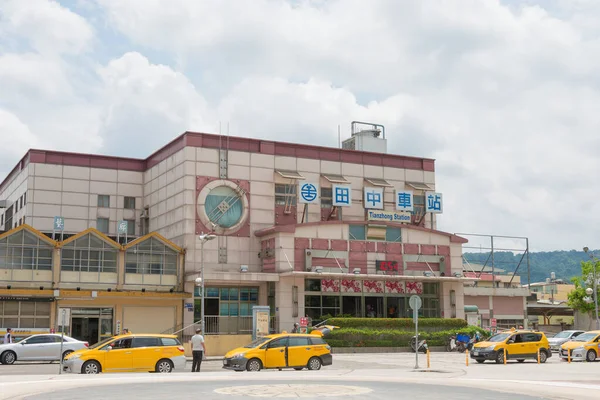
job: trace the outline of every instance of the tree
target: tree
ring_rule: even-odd
[[[593,295],[589,296],[585,293],[587,288],[593,288],[593,283],[594,269],[596,273],[596,279],[600,279],[600,260],[581,262],[582,276],[574,277],[571,280],[575,287],[568,295],[568,305],[574,310],[589,315],[589,326],[588,330],[592,330],[592,323],[595,319],[595,303],[593,300]],[[589,301],[590,296],[592,298],[591,302]],[[595,296],[599,296],[597,292]]]

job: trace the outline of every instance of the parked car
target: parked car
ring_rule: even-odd
[[[292,368],[299,371],[305,368],[311,370],[318,370],[323,366],[332,365],[331,348],[319,334],[290,334],[284,333],[265,336],[254,341],[246,346],[234,349],[226,354],[223,361],[223,368],[238,371],[259,371],[263,369],[273,369]]]
[[[584,333],[569,341],[561,345],[560,356],[562,360],[583,361],[593,362],[597,359],[600,352],[599,350],[600,340],[600,331],[590,331]]]
[[[0,363],[5,364],[12,364],[16,361],[60,361],[61,357],[61,334],[38,334],[32,335],[15,343],[7,344],[0,344]],[[77,350],[88,348],[88,342],[80,341],[68,336],[64,336],[62,355],[63,358]]]
[[[550,346],[551,351],[556,351],[556,352],[560,351],[561,345],[571,340],[572,340],[580,335],[586,331],[579,330],[566,330],[556,334],[556,335],[548,339]]]
[[[175,370],[184,370],[186,363],[184,348],[175,335],[150,334],[130,334],[114,336],[84,350],[74,352],[65,357],[62,369],[66,372],[88,374],[97,374],[103,372],[150,372],[169,373]]]
[[[504,363],[505,356],[507,360],[515,359],[519,362],[523,362],[527,359],[537,360],[539,351],[539,359],[541,363],[545,363],[548,358],[552,356],[548,340],[544,333],[540,332],[525,330],[512,330],[499,333],[484,341],[480,342],[474,345],[470,353],[471,358],[475,359],[479,363],[483,363],[487,360],[491,360],[497,363]]]

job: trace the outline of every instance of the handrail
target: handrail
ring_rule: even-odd
[[[313,328],[315,328],[321,325],[326,323],[329,319],[327,319],[313,326]]]
[[[184,328],[181,329],[172,333],[173,335],[178,334],[178,333],[183,331],[188,328],[198,324],[200,323],[201,325],[201,321],[198,321],[194,322],[194,323],[184,327]]]

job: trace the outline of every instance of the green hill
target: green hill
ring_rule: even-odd
[[[557,279],[563,279],[568,281],[574,276],[581,275],[581,261],[589,261],[589,255],[581,251],[572,250],[570,251],[532,252],[529,258],[531,273],[531,282],[540,282],[545,280],[550,277],[551,272],[555,272]],[[523,254],[515,254],[511,252],[494,252],[494,267],[505,270],[508,273],[513,273],[519,264]],[[485,265],[491,268],[491,261],[490,252],[485,253],[465,253],[464,257],[469,263]],[[521,277],[521,283],[528,283],[526,258],[524,258],[516,273]],[[600,254],[597,250],[596,254]]]

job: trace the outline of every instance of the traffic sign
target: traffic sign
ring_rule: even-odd
[[[301,317],[300,320],[300,326],[304,327],[308,326],[308,318],[304,317]]]
[[[409,300],[409,305],[411,309],[415,310],[419,310],[422,306],[422,301],[420,297],[416,295],[412,295]]]
[[[491,325],[492,327],[496,327],[497,326],[497,322],[496,318],[492,318],[491,321]]]

